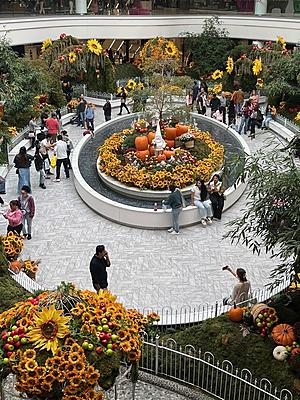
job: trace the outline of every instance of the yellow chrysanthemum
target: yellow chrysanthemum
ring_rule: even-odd
[[[27,335],[29,339],[34,345],[34,347],[44,349],[48,351],[52,351],[53,355],[57,351],[58,345],[58,339],[65,337],[69,333],[69,329],[67,325],[71,318],[72,317],[66,316],[62,316],[64,310],[56,310],[54,305],[52,305],[48,308],[44,307],[41,312],[36,312],[33,317],[33,328]]]
[[[262,70],[263,66],[261,58],[257,59],[256,58],[253,62],[252,71],[253,69],[253,74],[257,76]]]
[[[226,70],[228,74],[231,74],[233,72],[234,66],[234,62],[232,57],[228,57],[226,63]]]
[[[87,41],[87,46],[89,51],[99,56],[102,52],[102,47],[100,43],[95,39],[91,39]]]
[[[49,38],[45,40],[42,45],[41,50],[42,54],[48,47],[52,46],[52,40]]]
[[[76,52],[70,52],[68,55],[68,59],[70,63],[74,63],[75,62],[77,57],[75,53]]]
[[[256,86],[262,88],[264,84],[264,80],[262,78],[258,78],[256,84]]]
[[[283,37],[282,36],[278,36],[277,39],[277,43],[280,44],[283,49],[287,48],[286,47],[286,43]]]
[[[218,93],[222,92],[222,83],[218,84],[216,84],[213,89],[213,93],[219,94]]]
[[[300,110],[296,115],[294,119],[297,121],[300,121]]]
[[[212,77],[213,80],[221,79],[223,76],[223,71],[217,69],[217,70],[214,71],[211,77]]]

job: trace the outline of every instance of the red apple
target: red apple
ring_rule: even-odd
[[[112,344],[112,349],[115,350],[119,349],[118,348],[118,345],[115,343]]]
[[[21,346],[21,342],[20,341],[16,341],[18,342],[15,342],[14,346],[18,348],[19,347]]]
[[[11,346],[7,343],[3,346],[4,350],[8,351],[9,350],[9,346]]]
[[[106,346],[108,342],[106,339],[102,339],[104,340],[101,340],[101,343],[104,345],[102,346]]]
[[[9,357],[14,353],[12,351],[8,351],[7,354],[8,358]]]
[[[98,346],[96,349],[96,352],[99,354],[103,352],[103,347]]]

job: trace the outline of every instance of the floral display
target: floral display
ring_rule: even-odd
[[[68,59],[71,64],[75,62],[77,57],[75,52],[70,52],[68,55]]]
[[[49,38],[45,40],[42,44],[41,51],[42,53],[47,49],[52,46],[52,40]]]
[[[20,270],[27,274],[30,278],[35,279],[36,274],[39,270],[40,259],[35,261],[30,259],[25,259],[27,260],[20,260]]]
[[[16,127],[12,126],[11,126],[7,128],[9,135],[13,136],[17,135],[18,132]]]
[[[16,378],[16,389],[30,398],[75,400],[103,399],[103,390],[108,390],[112,386],[119,372],[120,360],[125,357],[127,361],[135,366],[141,355],[142,338],[145,330],[159,320],[159,316],[154,313],[144,316],[134,309],[125,309],[109,291],[97,294],[86,290],[79,290],[72,284],[63,283],[56,291],[46,292],[22,302],[16,303],[14,307],[0,314],[0,377],[3,378],[12,372]]]
[[[277,43],[283,48],[281,49],[285,49],[286,47],[286,43],[283,37],[282,36],[278,36],[277,41]]]
[[[102,52],[102,47],[100,43],[95,39],[91,39],[87,41],[87,46],[89,51],[99,56]]]
[[[132,79],[130,79],[127,83],[126,87],[130,90],[133,90],[136,86],[136,82]]]
[[[17,257],[21,252],[23,248],[24,243],[24,239],[20,236],[13,233],[14,232],[9,232],[7,235],[0,237],[3,245],[3,249],[5,254],[7,258],[12,259]]]
[[[207,182],[210,178],[212,173],[220,168],[223,162],[224,154],[224,147],[214,140],[208,132],[203,132],[192,126],[188,126],[188,137],[198,141],[204,142],[208,147],[209,154],[202,159],[196,158],[186,149],[180,147],[180,137],[177,138],[177,148],[168,147],[162,155],[155,156],[151,143],[155,135],[152,128],[149,124],[142,120],[137,122],[132,129],[126,129],[109,137],[99,149],[99,169],[105,174],[113,177],[124,184],[137,187],[141,189],[152,189],[159,190],[166,189],[170,183],[174,183],[181,188],[193,183],[196,176],[200,176]],[[144,151],[138,151],[135,147],[134,140],[138,134],[144,141],[146,146]],[[175,141],[166,141],[176,147]],[[130,142],[129,147],[125,148],[124,144]]]
[[[263,67],[261,58],[256,58],[253,62],[253,68],[252,66],[253,74],[256,75],[260,75],[258,74],[262,71]]]
[[[221,79],[223,76],[223,71],[219,70],[215,70],[212,75],[211,78],[214,80]]]
[[[262,88],[264,85],[264,80],[262,78],[258,78],[256,84],[257,87]]]
[[[297,121],[300,121],[300,111],[298,112],[297,113],[294,119]]]
[[[68,109],[73,110],[75,110],[76,109],[78,105],[78,101],[76,99],[72,99],[67,105]]]
[[[223,85],[221,84],[223,83],[219,83],[219,84],[214,85],[213,89],[213,93],[214,93],[218,94],[222,92]]]
[[[233,72],[234,66],[234,62],[232,57],[228,57],[226,63],[226,70],[228,74],[231,74]]]

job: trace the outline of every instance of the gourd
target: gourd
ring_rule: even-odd
[[[135,138],[135,146],[138,151],[141,151],[148,150],[148,138],[145,136],[139,136]]]
[[[168,127],[164,129],[165,134],[165,138],[168,140],[175,140],[175,139],[177,135],[177,128],[172,128]]]
[[[236,305],[234,302],[234,307],[232,307],[229,311],[229,318],[231,321],[238,322],[242,321],[243,317],[244,309],[242,308],[236,307]]]
[[[169,139],[165,140],[166,144],[169,148],[174,148],[175,146],[175,140],[167,140]]]
[[[150,146],[149,151],[150,151],[150,155],[153,156],[155,155],[155,150],[154,146]]]
[[[164,154],[166,157],[167,158],[169,158],[173,156],[174,155],[174,151],[166,150],[165,149]]]
[[[272,331],[272,338],[274,341],[276,343],[284,346],[291,345],[295,339],[294,331],[292,326],[287,324],[280,324],[276,326],[275,326]]]
[[[149,132],[147,136],[148,140],[148,142],[151,146],[152,141],[155,137],[155,132]]]
[[[148,155],[149,158],[150,154],[149,150],[142,150],[144,151],[140,151],[136,152],[137,157],[143,161],[145,161],[145,160]]]
[[[286,346],[278,346],[274,348],[273,353],[274,358],[279,361],[283,361],[287,359],[288,355],[288,353],[285,347]]]
[[[10,262],[9,267],[14,273],[18,274],[20,272],[21,266],[20,261],[18,260],[14,260]]]
[[[156,157],[157,159],[157,161],[160,161],[158,162],[166,160],[166,155],[164,154],[160,154]]]
[[[180,136],[185,133],[188,132],[188,126],[178,124],[176,127],[176,135],[177,137]]]

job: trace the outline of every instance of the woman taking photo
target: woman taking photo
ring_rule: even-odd
[[[246,271],[242,268],[238,268],[235,273],[229,266],[226,266],[222,268],[222,270],[226,270],[230,272],[233,276],[237,278],[239,282],[234,286],[233,291],[230,297],[228,298],[223,299],[223,303],[224,305],[229,304],[238,304],[247,301],[249,297],[249,295],[251,288],[250,282],[248,281],[246,275]]]
[[[31,162],[32,161],[34,157],[28,154],[27,153],[25,146],[21,147],[19,152],[15,157],[13,162],[14,162],[16,170],[16,174],[17,173],[19,178],[18,183],[18,193],[20,193],[23,186],[28,186],[31,192],[30,174],[30,170]]]
[[[212,180],[209,184],[208,189],[209,195],[210,193],[210,198],[212,205],[213,213],[213,217],[219,220],[221,220],[223,208],[224,206],[224,188],[220,179],[220,176],[217,174],[215,174],[212,179]]]
[[[196,178],[195,184],[191,190],[191,205],[197,207],[200,215],[201,223],[203,226],[207,226],[207,224],[211,225],[212,223],[213,214],[211,202],[209,198],[208,191],[205,184],[204,180],[200,180],[200,178]]]
[[[9,204],[10,208],[3,214],[3,217],[8,220],[7,233],[10,232],[15,232],[20,235],[21,232],[23,227],[22,221],[23,217],[23,212],[19,209],[17,200],[11,200]]]

